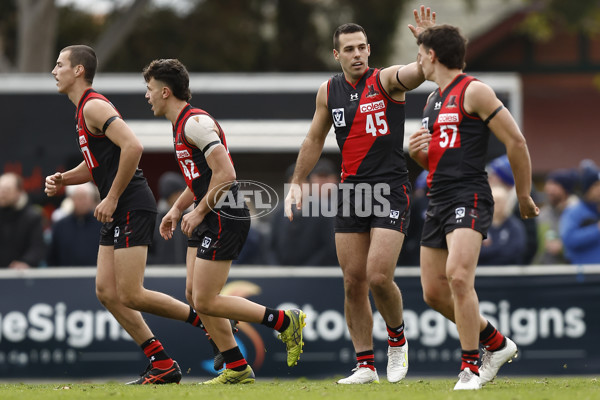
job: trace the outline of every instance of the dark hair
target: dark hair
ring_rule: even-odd
[[[185,66],[177,59],[157,59],[152,61],[149,65],[144,68],[143,75],[146,82],[149,82],[151,78],[165,83],[170,89],[175,97],[181,100],[188,101],[192,98],[189,86],[189,75]]]
[[[460,32],[458,28],[450,25],[439,25],[427,29],[418,36],[417,45],[423,45],[425,48],[434,50],[437,57],[441,64],[450,69],[464,69],[466,65],[465,62],[466,46],[467,40]]]
[[[97,67],[97,58],[94,50],[90,47],[86,45],[73,45],[65,47],[61,51],[61,53],[68,51],[70,51],[69,60],[72,66],[82,65],[84,68],[84,79],[90,84],[92,84],[94,79]]]
[[[339,36],[342,34],[348,34],[358,32],[362,32],[367,40],[368,41],[366,32],[363,27],[357,24],[353,23],[347,23],[338,27],[335,31],[333,37],[333,48],[339,51]]]

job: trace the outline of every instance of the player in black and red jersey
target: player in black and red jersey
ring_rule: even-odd
[[[301,210],[303,193],[301,184],[319,159],[327,135],[333,125],[342,157],[341,181],[338,192],[338,208],[335,225],[335,235],[338,258],[344,277],[345,303],[345,316],[356,354],[357,366],[351,376],[337,381],[341,384],[364,384],[380,381],[374,365],[373,318],[369,296],[371,291],[376,306],[386,323],[388,334],[388,353],[387,376],[389,382],[397,382],[404,378],[408,369],[407,344],[405,339],[401,292],[394,281],[394,273],[409,221],[409,199],[410,187],[403,148],[405,92],[419,86],[425,80],[416,63],[402,66],[397,65],[382,69],[368,67],[370,48],[364,28],[352,23],[339,26],[333,36],[333,56],[341,64],[342,72],[321,85],[316,95],[316,110],[309,130],[300,150],[285,205],[287,214],[293,220],[292,204]],[[414,10],[416,26],[408,25],[415,37],[425,28],[435,24],[435,13],[422,6],[419,11]]]
[[[286,344],[288,366],[295,366],[302,351],[302,332],[306,315],[299,309],[283,310],[271,309],[237,296],[225,296],[220,293],[227,280],[232,261],[237,258],[245,242],[250,226],[250,214],[243,198],[238,198],[239,185],[223,131],[215,119],[202,109],[192,107],[188,102],[191,98],[189,86],[189,75],[184,65],[177,59],[162,59],[152,61],[144,70],[143,74],[147,84],[146,96],[155,116],[163,116],[173,124],[173,140],[176,160],[188,186],[161,221],[160,234],[166,240],[170,239],[181,218],[181,230],[189,237],[187,261],[186,297],[200,313],[202,320],[224,357],[227,368],[220,375],[204,384],[238,384],[253,383],[255,379],[254,373],[243,356],[232,334],[227,318],[235,320],[262,324],[280,332],[279,338]],[[194,203],[194,210],[184,215],[184,211]]]
[[[92,87],[98,61],[93,49],[83,45],[75,45],[64,48],[59,55],[52,73],[57,81],[58,91],[67,95],[77,108],[76,119],[77,138],[84,161],[76,167],[66,172],[58,172],[46,178],[45,191],[49,197],[56,195],[63,186],[79,184],[92,181],[98,186],[102,200],[95,210],[94,215],[103,224],[100,235],[96,282],[96,293],[99,300],[114,316],[120,324],[142,349],[150,361],[148,368],[139,379],[129,383],[143,384],[180,383],[181,371],[177,363],[171,359],[145,322],[140,311],[191,323],[200,327],[200,321],[194,310],[188,305],[165,294],[145,289],[143,285],[143,277],[146,264],[148,246],[152,240],[157,210],[155,199],[138,165],[143,149],[142,145],[116,109],[104,96],[96,92]]]
[[[421,241],[421,278],[425,301],[447,318],[456,323],[462,350],[461,371],[454,390],[475,390],[494,378],[501,366],[517,355],[517,348],[514,342],[504,336],[479,313],[478,299],[474,288],[475,272],[482,242],[492,221],[493,200],[485,169],[487,145],[491,131],[505,145],[515,179],[515,184],[522,218],[532,218],[539,214],[539,210],[530,196],[531,182],[531,164],[526,141],[515,121],[489,86],[463,73],[466,41],[457,28],[447,25],[426,29],[418,38],[419,50],[417,60],[426,79],[435,82],[439,87],[429,97],[423,113],[423,127],[411,136],[409,142],[409,155],[428,171],[429,203]],[[479,343],[484,347],[481,368],[479,368]]]

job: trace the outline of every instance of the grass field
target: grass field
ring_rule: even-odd
[[[214,387],[197,385],[191,380],[178,385],[152,386],[126,386],[119,382],[95,383],[51,383],[37,384],[15,383],[0,383],[0,400],[47,400],[51,399],[72,400],[93,400],[97,399],[128,400],[212,399],[253,400],[302,400],[306,399],[351,400],[387,399],[430,400],[457,399],[464,400],[484,398],[486,400],[560,400],[592,400],[600,399],[600,384],[597,377],[540,378],[499,378],[479,391],[469,392],[452,392],[456,379],[408,379],[398,384],[389,384],[383,380],[379,385],[335,385],[333,380],[307,380],[303,379],[282,381],[275,380],[259,381],[253,385],[227,386]]]

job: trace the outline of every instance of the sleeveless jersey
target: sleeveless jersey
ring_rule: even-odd
[[[470,198],[480,199],[484,198],[492,201],[491,193],[485,168],[487,151],[490,131],[485,123],[478,116],[468,114],[464,109],[464,94],[467,87],[475,78],[460,73],[442,94],[439,88],[432,93],[424,109],[422,125],[427,127],[432,135],[428,150],[428,169],[427,184],[429,188],[429,196],[432,204],[438,204],[466,196]]]
[[[205,111],[187,104],[180,113],[176,122],[173,128],[173,140],[175,151],[175,157],[178,164],[185,179],[187,185],[194,194],[194,199],[196,202],[202,199],[207,193],[212,175],[212,171],[208,165],[204,153],[213,143],[209,143],[204,149],[200,149],[186,139],[184,129],[189,118],[195,115],[205,115],[209,117],[214,121],[219,133],[220,142],[229,153],[224,132],[216,120],[209,114]],[[237,199],[237,193],[239,184],[236,182],[230,189],[235,199]],[[229,158],[233,165],[230,154]]]
[[[393,180],[399,184],[408,183],[408,173],[403,148],[405,113],[405,101],[400,102],[392,99],[383,88],[380,79],[380,69],[370,68],[355,85],[350,84],[342,73],[331,78],[328,82],[327,106],[332,117],[337,142],[342,155],[341,182],[389,182]]]
[[[104,133],[94,134],[87,127],[83,114],[84,105],[91,99],[98,99],[108,102],[114,108],[107,98],[90,88],[84,92],[77,107],[76,118],[76,126],[79,147],[95,184],[98,188],[102,199],[106,197],[109,192],[118,170],[121,149],[108,138]],[[122,211],[137,210],[144,210],[156,212],[156,202],[141,169],[137,168],[131,180],[119,199],[114,215]],[[120,113],[115,108],[115,112],[121,117]]]

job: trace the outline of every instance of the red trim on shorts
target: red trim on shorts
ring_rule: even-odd
[[[217,242],[220,238],[220,235],[222,231],[221,216],[220,212],[217,212],[218,221],[219,225],[219,230],[217,234]],[[212,260],[215,260],[216,256],[217,249],[215,248],[214,252],[213,250]]]
[[[406,209],[409,210],[410,204],[410,199],[407,193],[407,190],[405,185],[402,185],[402,187],[404,191],[405,196],[407,200],[407,205]],[[403,224],[404,220],[402,220],[400,228],[401,232],[404,231]]]
[[[476,193],[474,193],[474,207],[476,210],[477,206],[478,198],[478,194]],[[471,226],[472,229],[476,228],[475,227],[475,219],[472,219]]]
[[[284,319],[284,312],[283,310],[279,310],[279,313],[276,325],[274,327],[275,330],[279,331],[283,323]]]
[[[130,220],[130,213],[129,211],[127,212],[126,225],[129,226]],[[127,248],[131,247],[129,245],[129,236],[130,235],[126,236],[126,242],[125,247]]]

